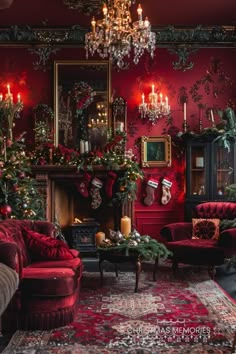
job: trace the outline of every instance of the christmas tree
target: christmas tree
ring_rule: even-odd
[[[36,181],[33,177],[30,166],[29,159],[26,155],[24,141],[24,133],[16,139],[8,138],[4,136],[0,136],[0,218],[31,219],[44,219],[44,201],[37,188]]]

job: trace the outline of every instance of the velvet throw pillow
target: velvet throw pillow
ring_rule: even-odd
[[[197,219],[192,219],[193,230],[192,231],[192,238],[195,239],[218,239],[219,237],[219,230],[220,220],[218,219],[204,219],[201,218]]]
[[[73,254],[66,243],[60,240],[55,239],[51,237],[44,235],[29,229],[24,229],[23,232],[24,239],[30,255],[34,260],[67,260],[75,258]]]

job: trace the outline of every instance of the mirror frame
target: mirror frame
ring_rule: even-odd
[[[59,71],[60,67],[64,66],[68,67],[69,66],[84,66],[82,67],[90,66],[107,67],[107,100],[106,98],[107,104],[108,125],[108,129],[111,128],[111,64],[109,60],[98,60],[100,61],[94,60],[55,60],[54,63],[54,145],[58,147],[59,141],[59,92],[58,88],[59,84]]]

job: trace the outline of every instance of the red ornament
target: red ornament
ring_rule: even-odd
[[[6,204],[2,206],[1,205],[0,212],[4,217],[6,217],[11,214],[12,210],[11,206]]]

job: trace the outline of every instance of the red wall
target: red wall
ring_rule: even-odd
[[[178,59],[176,55],[172,54],[166,49],[157,49],[155,57],[152,61],[147,55],[141,58],[139,65],[130,64],[126,70],[119,71],[115,68],[112,69],[112,93],[114,97],[121,96],[127,100],[128,108],[128,147],[132,149],[140,162],[140,136],[160,136],[169,129],[166,119],[162,119],[153,126],[140,120],[137,108],[143,92],[147,95],[150,91],[152,83],[168,96],[173,120],[171,125],[181,130],[183,122],[183,107],[179,101],[181,89],[185,88],[188,95],[187,118],[189,129],[197,132],[199,128],[199,112],[198,103],[204,105],[203,116],[203,127],[210,127],[211,123],[206,116],[209,109],[213,107],[216,121],[221,120],[216,113],[217,108],[224,109],[228,105],[234,107],[236,94],[235,85],[236,74],[234,68],[236,60],[236,51],[232,49],[212,49],[200,49],[189,58],[195,63],[193,69],[184,71],[173,70],[172,62]],[[33,121],[32,108],[39,103],[45,103],[53,106],[53,61],[60,59],[85,59],[85,53],[83,49],[64,48],[51,55],[46,67],[35,71],[33,63],[37,61],[38,57],[26,48],[0,48],[0,91],[4,91],[6,83],[10,83],[14,94],[21,92],[24,103],[21,119],[16,121],[15,134],[22,132],[23,130],[27,131],[27,142],[32,138],[33,130]],[[184,155],[179,155],[179,150],[172,145],[172,165],[167,168],[144,168],[145,180],[138,184],[138,196],[135,205],[135,224],[142,234],[147,233],[157,238],[161,226],[171,221],[183,219],[184,183]],[[171,190],[172,197],[170,202],[165,206],[160,203],[162,192],[160,183],[155,195],[155,200],[151,206],[145,206],[143,200],[145,193],[145,182],[151,176],[160,182],[164,177],[173,182]],[[201,95],[200,99],[197,103],[192,92],[194,87],[198,89],[194,91]]]

